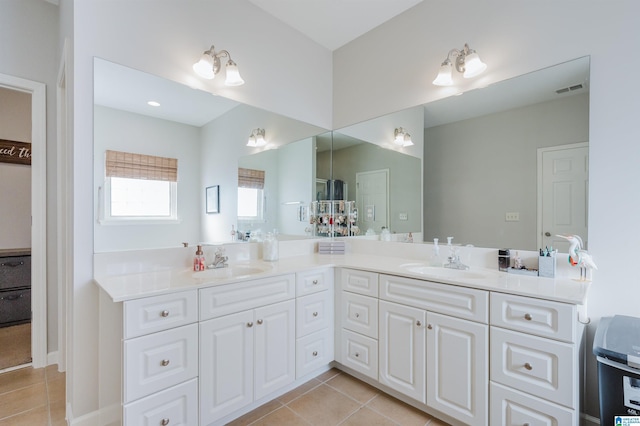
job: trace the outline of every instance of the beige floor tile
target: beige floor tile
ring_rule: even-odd
[[[434,418],[428,422],[427,425],[428,426],[451,426],[447,423],[442,421],[435,418]]]
[[[254,426],[285,426],[312,425],[308,422],[301,417],[286,407],[282,407],[256,422],[251,425]]]
[[[332,368],[332,369],[325,372],[316,377],[316,379],[322,382],[329,380],[335,376],[343,373],[339,370],[335,368]]]
[[[55,380],[61,378],[65,378],[65,374],[64,372],[60,372],[59,373],[57,364],[53,364],[46,367],[45,366],[45,371],[46,379],[49,380]]]
[[[389,419],[378,413],[366,407],[363,407],[348,418],[345,422],[341,423],[341,426],[360,426],[364,425],[371,426],[397,426],[397,424]]]
[[[322,383],[316,379],[312,379],[289,392],[276,399],[283,404],[287,404],[307,392],[316,387]]]
[[[49,402],[49,410],[50,416],[52,423],[54,423],[65,420],[65,416],[66,404],[64,399],[59,401]]]
[[[51,402],[61,401],[65,401],[65,378],[58,378],[54,380],[46,379],[47,386],[48,400],[51,404]]]
[[[353,377],[346,374],[341,374],[334,377],[325,383],[326,384],[338,390],[348,396],[363,404],[366,403],[376,396],[379,392],[371,386]]]
[[[1,394],[39,383],[45,382],[45,373],[44,369],[35,369],[28,367],[0,374],[0,394]]]
[[[287,406],[300,416],[314,425],[319,425],[335,426],[352,414],[361,406],[358,403],[339,392],[324,384],[322,384],[314,389],[288,404]]]
[[[0,419],[11,416],[36,408],[47,405],[46,384],[42,382],[3,394],[0,400]]]
[[[46,405],[40,407],[27,411],[5,419],[0,420],[0,426],[49,426],[49,413]]]
[[[267,403],[246,414],[231,422],[226,425],[229,426],[244,426],[248,425],[265,416],[283,406],[278,400],[274,400]]]
[[[387,395],[381,393],[368,403],[367,407],[379,413],[404,426],[424,426],[432,418],[431,416]]]

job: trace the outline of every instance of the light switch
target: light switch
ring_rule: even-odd
[[[505,221],[510,222],[514,222],[519,221],[519,212],[506,212],[505,215]]]
[[[406,213],[399,213],[399,220],[404,221],[408,220],[408,214]]]

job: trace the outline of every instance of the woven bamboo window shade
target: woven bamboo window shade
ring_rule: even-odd
[[[265,171],[259,170],[250,169],[242,168],[238,168],[238,187],[249,188],[264,189],[265,175]]]
[[[105,172],[107,177],[115,177],[135,179],[155,180],[177,182],[177,159],[147,155],[117,151],[106,150],[106,155]]]

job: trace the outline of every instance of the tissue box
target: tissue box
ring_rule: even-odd
[[[539,256],[539,260],[538,275],[541,277],[547,277],[554,278],[556,271],[556,255],[550,256]]]

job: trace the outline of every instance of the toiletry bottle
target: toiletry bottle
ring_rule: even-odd
[[[440,251],[438,243],[439,239],[434,237],[433,241],[434,243],[432,256],[430,260],[430,266],[438,267],[442,267],[443,264],[440,255]]]
[[[230,233],[232,242],[236,241],[236,233],[234,225],[232,225],[231,231]]]
[[[194,260],[194,265],[193,270],[196,271],[204,271],[205,269],[205,259],[203,254],[202,247],[201,245],[198,245]]]

